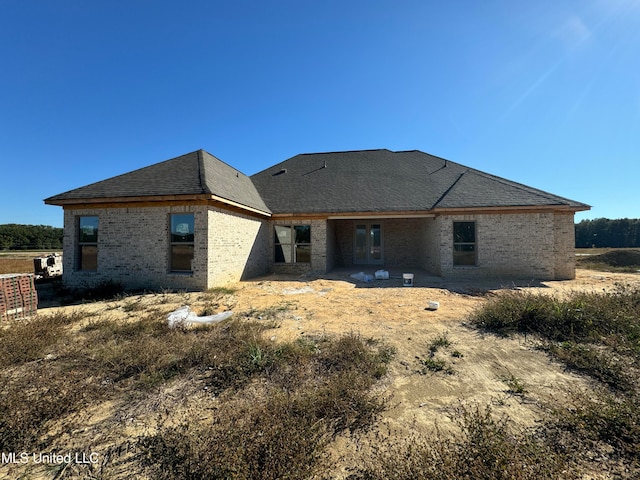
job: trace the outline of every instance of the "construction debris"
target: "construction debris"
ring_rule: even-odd
[[[228,311],[209,316],[198,316],[191,310],[189,306],[183,306],[170,313],[167,317],[168,326],[171,328],[180,327],[187,327],[196,324],[209,324],[218,323],[230,317],[233,313],[232,311]]]
[[[38,301],[33,274],[2,274],[0,277],[0,321],[23,318],[31,316],[36,314]]]
[[[57,253],[55,253],[48,255],[34,258],[34,271],[37,278],[53,278],[61,276],[63,272],[63,258],[61,254]]]

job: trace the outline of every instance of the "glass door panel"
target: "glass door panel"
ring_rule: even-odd
[[[354,264],[383,264],[383,259],[382,230],[381,224],[358,224],[355,226],[354,241]]]
[[[354,263],[358,264],[362,264],[367,263],[367,225],[356,225],[355,232],[355,240],[354,259]]]
[[[370,263],[381,263],[382,257],[381,230],[381,226],[378,224],[373,224],[369,226],[369,257]]]

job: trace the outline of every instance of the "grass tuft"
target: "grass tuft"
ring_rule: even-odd
[[[598,462],[611,459],[619,471],[632,471],[637,474],[640,461],[640,396],[638,381],[640,366],[640,289],[626,285],[618,285],[613,292],[574,293],[562,298],[523,292],[511,292],[497,297],[472,315],[471,320],[477,327],[502,335],[517,333],[533,334],[543,342],[542,348],[555,358],[574,370],[587,375],[597,382],[595,388],[587,393],[573,394],[568,408],[556,408],[551,416],[544,421],[538,433],[548,447],[557,452],[563,452],[572,456],[577,464],[593,469]],[[515,392],[520,390],[521,382],[513,377],[503,381]]]
[[[514,395],[523,397],[527,393],[527,389],[521,379],[517,377],[510,372],[507,373],[507,374],[500,377],[500,379],[508,388],[507,393]]]
[[[636,370],[640,363],[640,292],[637,287],[618,285],[614,292],[600,292],[592,293],[576,292],[562,298],[519,291],[506,293],[497,297],[471,315],[470,322],[480,328],[504,336],[516,333],[536,335],[545,342],[544,348],[551,354],[571,367],[606,383],[616,390],[627,391],[635,387],[635,382],[630,374]]]
[[[448,337],[448,333],[445,332],[432,339],[427,346],[428,354],[427,358],[416,357],[422,368],[417,372],[421,374],[426,374],[429,372],[436,373],[441,372],[450,375],[455,373],[454,369],[442,358],[436,358],[438,351],[442,349],[447,350],[453,345]],[[456,358],[462,358],[463,356],[459,350],[455,350],[451,352],[451,357]]]
[[[40,359],[49,354],[54,354],[57,346],[64,338],[65,327],[80,320],[82,315],[79,311],[69,314],[39,315],[13,323],[10,327],[0,330],[0,367],[4,367],[21,364]]]
[[[363,462],[363,466],[355,468],[349,480],[406,480],[413,479],[434,480],[457,479],[490,479],[494,480],[531,479],[563,479],[578,478],[578,474],[568,469],[566,459],[548,447],[531,432],[516,427],[506,416],[496,418],[490,407],[483,408],[477,405],[468,406],[460,405],[451,417],[458,429],[452,433],[445,433],[438,429],[435,435],[429,437],[414,435],[398,442],[390,439],[380,438],[373,457]]]
[[[216,408],[215,419],[207,423],[187,424],[162,430],[140,441],[140,450],[156,460],[146,466],[155,478],[286,478],[301,478],[316,470],[326,456],[325,446],[338,432],[363,430],[371,426],[386,404],[386,397],[374,393],[373,386],[385,374],[394,350],[379,342],[354,335],[339,337],[304,337],[293,342],[279,343],[268,340],[263,334],[270,327],[267,321],[233,320],[193,329],[170,329],[165,320],[166,312],[151,307],[138,311],[137,307],[129,310],[140,315],[121,322],[108,317],[86,319],[82,312],[37,317],[0,331],[0,380],[4,386],[0,394],[0,450],[5,451],[46,451],[55,445],[55,434],[50,433],[53,422],[73,422],[74,413],[97,403],[121,397],[123,391],[143,399],[145,394],[179,376],[189,377],[201,383],[212,403],[204,408]],[[159,451],[165,456],[159,460],[154,456]]]
[[[355,335],[347,335],[336,339],[325,337],[315,340],[309,338],[281,345],[262,341],[259,336],[243,342],[244,348],[229,350],[221,363],[213,370],[212,379],[219,401],[215,416],[205,422],[187,423],[164,429],[156,434],[142,438],[139,444],[147,467],[154,478],[243,478],[258,479],[307,478],[321,471],[328,458],[326,448],[332,438],[340,432],[361,430],[370,427],[386,404],[385,398],[371,392],[371,388],[384,371],[394,352],[388,347],[368,342]],[[256,395],[244,396],[256,388],[263,393]]]

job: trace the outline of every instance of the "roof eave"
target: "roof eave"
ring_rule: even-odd
[[[237,209],[244,210],[268,217],[272,216],[270,212],[236,202],[222,197],[211,194],[181,194],[179,195],[136,196],[134,197],[111,197],[89,198],[70,198],[62,199],[48,198],[44,200],[45,204],[65,207],[78,206],[95,206],[109,204],[124,204],[147,203],[176,202],[211,201],[221,203]]]
[[[272,219],[300,218],[354,219],[377,218],[427,218],[442,215],[471,214],[529,213],[544,212],[551,212],[574,213],[580,211],[585,211],[591,208],[589,205],[582,204],[578,205],[551,205],[529,206],[503,206],[438,208],[426,210],[361,211],[334,211],[285,212],[272,213]]]
[[[484,213],[525,213],[546,212],[550,211],[568,213],[574,213],[591,209],[590,205],[582,204],[571,205],[563,204],[555,205],[524,205],[502,206],[468,207],[445,207],[433,209],[433,212],[439,215],[448,214],[461,214]]]
[[[212,195],[208,195],[208,199],[228,205],[233,207],[250,211],[268,217],[272,216],[271,212],[262,210],[257,208],[248,206],[228,199],[211,194]]]

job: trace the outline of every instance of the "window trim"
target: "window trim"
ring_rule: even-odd
[[[99,224],[100,220],[98,215],[79,215],[77,218],[77,232],[76,230],[77,247],[76,270],[83,272],[96,272],[98,269],[98,256],[99,252],[98,247]],[[96,228],[95,241],[83,241],[81,233],[83,219],[90,219],[95,217],[97,226]],[[95,247],[95,268],[87,268],[83,267],[83,247]]]
[[[472,220],[468,220],[464,221],[453,221],[452,228],[453,237],[452,248],[452,253],[453,267],[457,268],[472,267],[476,267],[478,263],[477,234],[477,222]],[[461,224],[464,223],[473,224],[473,234],[474,242],[456,242],[455,233],[456,228],[456,224]],[[462,247],[465,246],[473,246],[473,263],[456,263],[457,256],[456,255],[457,252],[456,247],[458,246]]]
[[[282,265],[288,265],[299,264],[310,265],[311,263],[312,244],[311,239],[311,224],[293,224],[283,225],[274,225],[274,251],[273,260],[275,264]],[[298,242],[294,240],[295,227],[307,227],[309,230],[309,242]],[[291,255],[291,261],[286,261],[286,256],[282,255],[285,259],[280,262],[277,258],[278,245],[279,247],[284,245],[290,247]],[[297,246],[308,247],[309,255],[309,261],[298,261],[297,256]],[[290,232],[289,236],[290,240],[289,242],[281,242],[276,232],[278,228],[287,228]]]
[[[192,212],[185,212],[183,213],[170,213],[168,221],[169,225],[169,251],[168,272],[174,274],[193,274],[193,262],[195,254],[195,214]],[[173,241],[173,219],[177,216],[186,216],[188,215],[193,218],[193,228],[192,239],[188,241]],[[174,268],[174,246],[191,246],[191,269],[178,269]]]

